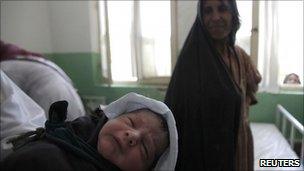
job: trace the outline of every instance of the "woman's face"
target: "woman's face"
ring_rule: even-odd
[[[292,74],[288,76],[287,79],[286,84],[300,84],[300,81],[298,76],[294,74]]]
[[[232,15],[230,11],[230,7],[228,1],[222,0],[224,1],[214,0],[209,0],[207,1],[202,1],[202,11],[203,11],[202,15],[204,24],[208,32],[213,39],[218,40],[222,40],[228,38],[228,36],[231,31],[232,27]]]
[[[147,170],[151,165],[155,159],[158,155],[162,154],[168,145],[167,135],[165,133],[161,124],[161,119],[150,111],[140,111],[136,113],[128,113],[120,116],[114,119],[110,120],[104,125],[99,134],[97,147],[99,152],[102,156],[110,161],[121,169],[125,171],[132,171]]]

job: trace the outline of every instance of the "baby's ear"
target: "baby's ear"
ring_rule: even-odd
[[[58,102],[54,102],[50,107],[49,112],[49,121],[53,123],[60,123],[65,121],[67,116],[67,112],[68,102],[66,101],[56,101]]]

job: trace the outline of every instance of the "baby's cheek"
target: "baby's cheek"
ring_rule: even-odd
[[[115,154],[117,154],[117,150],[114,148],[113,143],[110,139],[109,137],[105,136],[104,137],[98,140],[98,147],[97,147],[99,154],[100,154],[105,158],[113,162],[112,160],[115,159]]]

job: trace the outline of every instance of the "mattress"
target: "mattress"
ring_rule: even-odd
[[[303,170],[303,166],[299,167],[260,167],[259,165],[260,159],[299,159],[299,158],[289,145],[287,141],[282,134],[274,124],[264,123],[251,123],[250,126],[252,131],[254,143],[254,169],[257,170]]]

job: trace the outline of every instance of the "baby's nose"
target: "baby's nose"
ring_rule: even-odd
[[[140,132],[136,130],[128,130],[130,131],[126,131],[126,140],[128,145],[131,146],[135,146],[138,142],[140,138]]]

